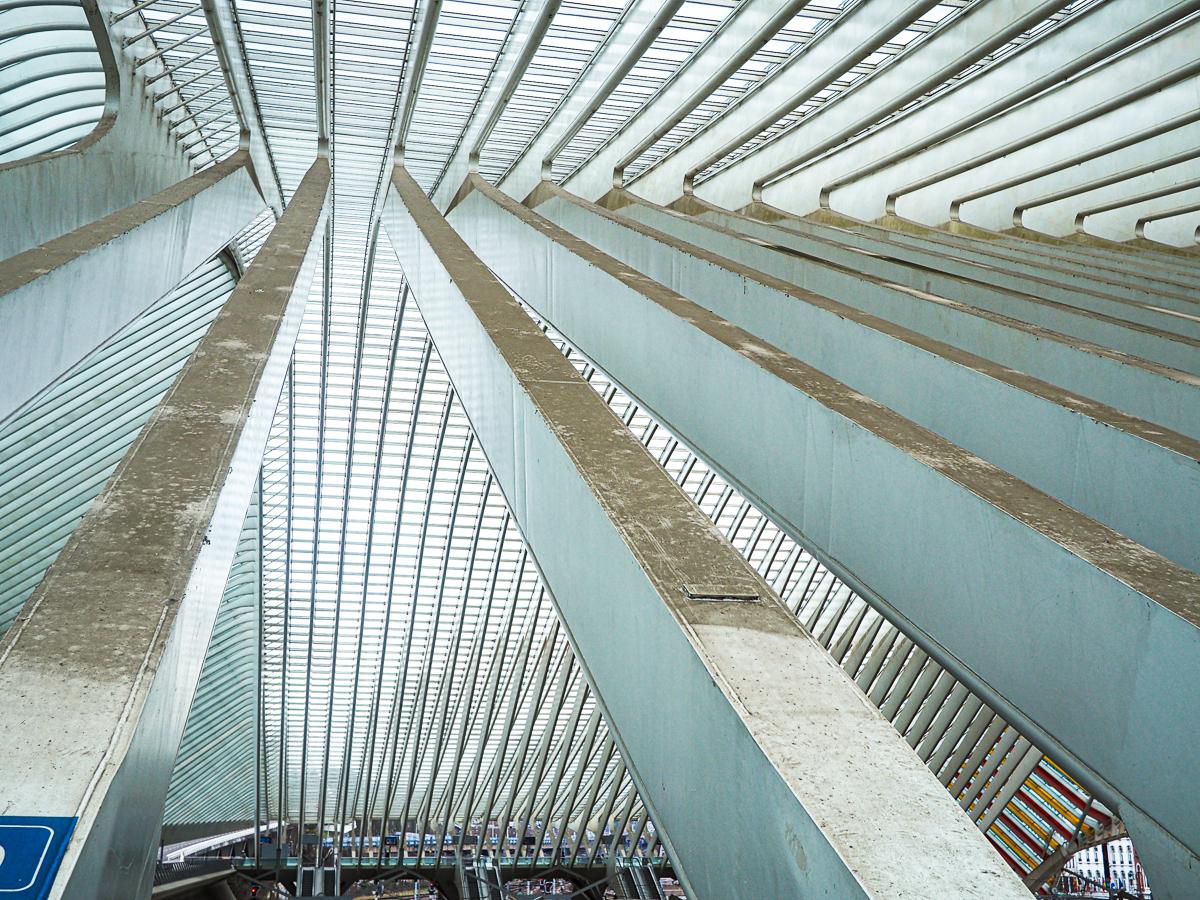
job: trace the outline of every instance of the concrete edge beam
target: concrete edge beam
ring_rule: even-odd
[[[7,700],[0,714],[0,751],[7,762],[0,774],[4,813],[74,817],[77,822],[49,898],[149,895],[166,793],[177,749],[250,498],[319,255],[330,177],[327,160],[316,160],[291,204],[154,414],[0,645],[0,691]]]
[[[1200,830],[1177,786],[1200,777],[1200,726],[1180,685],[1200,680],[1200,578],[913,423],[597,250],[477,179],[451,219],[478,254],[533,307],[662,422],[807,547],[834,564],[839,575],[924,635],[929,646],[987,692],[1007,719],[1125,811],[1140,807],[1163,841],[1196,859]],[[1074,677],[1075,661],[1061,647],[1064,634],[1110,662],[1109,676],[1101,681]]]
[[[686,203],[675,204],[670,209],[688,214],[692,218],[752,237],[783,243],[793,249],[817,254],[832,253],[830,258],[845,264],[850,260],[860,263],[877,261],[878,271],[902,271],[910,268],[914,274],[936,272],[959,281],[972,289],[993,289],[1038,297],[1047,302],[1108,316],[1193,340],[1200,340],[1200,319],[1184,316],[1160,306],[1113,296],[1098,291],[1066,286],[1037,275],[1023,275],[1004,268],[985,265],[917,249],[888,249],[881,244],[868,258],[839,238],[839,230],[831,228],[805,233],[710,205],[689,197]],[[963,298],[969,302],[970,291],[963,290]]]
[[[776,210],[764,204],[756,204],[739,212],[750,218],[770,222],[780,228],[817,235],[829,235],[830,229],[838,229],[837,239],[866,249],[899,255],[903,258],[931,257],[940,259],[943,266],[987,267],[1008,272],[1020,279],[1034,278],[1042,285],[1056,285],[1063,290],[1084,292],[1164,310],[1172,314],[1196,315],[1198,307],[1195,299],[1186,293],[1155,293],[1133,288],[1098,273],[1095,267],[1086,264],[1066,269],[1056,260],[1040,261],[1018,246],[1007,246],[1008,257],[989,254],[989,246],[1001,242],[979,236],[974,229],[968,234],[971,240],[954,244],[939,241],[934,229],[891,220],[886,224],[830,221],[828,216],[795,217],[777,214]],[[952,236],[963,237],[961,222],[957,223]]]
[[[844,307],[849,307],[1113,407],[1135,417],[1200,439],[1200,376],[1057,331],[930,292],[812,259],[787,266],[789,280],[804,291],[835,299]],[[663,256],[643,250],[640,257],[651,266],[667,258],[694,259],[705,254],[717,269],[742,273],[750,283],[765,283],[764,274],[727,257],[708,253],[633,219],[601,211],[597,214],[623,226],[626,236],[615,236],[605,252],[620,257],[625,252],[638,253],[637,235],[660,246]],[[679,272],[663,267],[664,275],[646,274],[666,284]],[[779,289],[787,290],[771,272]],[[574,197],[577,207],[588,202]],[[572,194],[559,195],[572,201]]]
[[[1035,244],[1053,247],[1069,255],[1088,260],[1099,259],[1109,263],[1128,264],[1135,260],[1141,265],[1191,278],[1200,275],[1200,259],[1188,249],[1137,238],[1125,242],[1112,241],[1105,238],[1073,232],[1068,235],[1056,236],[1025,227],[1014,226],[998,231],[988,231],[985,239],[1001,241],[1019,247]],[[949,230],[958,223],[952,220],[938,227]],[[1200,110],[1196,113],[1200,121]]]
[[[836,294],[836,300],[793,285],[794,258],[779,255],[767,241],[751,241],[672,212],[622,207],[630,221],[559,191],[537,207],[540,214],[639,271],[961,447],[1189,568],[1200,571],[1200,552],[1187,527],[1200,500],[1200,441],[1170,432],[1078,394],[910,330],[841,302],[848,290]],[[981,408],[990,410],[987,418],[976,415]],[[625,226],[641,223],[640,232]],[[1047,455],[1045,446],[1061,448]]]
[[[802,271],[809,261],[851,272],[871,283],[899,285],[991,312],[1192,374],[1200,374],[1200,320],[1175,316],[1147,304],[1104,298],[1091,293],[1046,290],[1045,283],[1027,278],[1025,286],[995,284],[975,276],[983,266],[964,266],[955,271],[945,271],[934,261],[920,263],[886,254],[864,254],[827,238],[793,236],[786,242],[778,229],[751,237],[744,230],[716,221],[712,215],[705,224],[712,230],[726,234],[742,232],[742,244],[775,240],[778,255],[792,258],[792,267]],[[684,214],[636,199],[618,210],[621,214],[665,231],[657,222],[677,219]]]
[[[0,368],[4,372],[0,394],[0,422],[172,288],[195,267],[219,251],[265,207],[246,166],[248,156],[241,151],[225,161],[101,219],[0,262]]]
[[[1032,241],[992,240],[981,237],[982,230],[958,222],[953,230],[945,230],[893,216],[887,216],[874,222],[857,222],[852,227],[864,234],[902,246],[920,247],[985,264],[1004,266],[1021,273],[1038,275],[1148,304],[1195,303],[1194,286],[1180,277],[1150,276],[1120,261],[1103,262],[1078,258]]]
[[[383,219],[438,350],[604,707],[638,786],[693,896],[791,896],[811,892],[846,897],[917,897],[933,888],[960,897],[1017,897],[1011,873],[902,740],[641,446],[435,209],[405,171],[396,169]],[[673,700],[647,709],[638,687],[650,680],[663,686]],[[919,865],[897,865],[897,859],[921,860]],[[677,747],[705,750],[681,755]]]

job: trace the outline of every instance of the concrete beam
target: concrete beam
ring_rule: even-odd
[[[328,163],[318,158],[264,246],[155,413],[0,645],[0,753],[7,762],[0,772],[0,813],[21,815],[74,817],[77,822],[49,898],[147,897],[150,892],[164,802],[176,752],[249,501],[317,262],[329,184]]]
[[[691,897],[756,896],[917,897],[933,891],[960,897],[1017,897],[1012,875],[902,740],[641,446],[428,201],[406,172],[397,168],[383,219],[433,339],[570,634],[578,657],[596,690],[631,770]],[[641,688],[650,682],[667,692],[664,702],[646,706]],[[681,745],[702,751],[680,754]]]
[[[936,267],[907,264],[885,257],[873,257],[839,246],[835,241],[794,240],[786,247],[767,254],[787,279],[801,284],[807,275],[805,258],[864,277],[868,284],[897,285],[1049,330],[1059,335],[1114,350],[1195,375],[1200,375],[1200,321],[1171,316],[1145,304],[1108,301],[1094,295],[1062,292],[1062,299],[1044,298],[1039,291],[998,288],[968,275],[943,273]],[[747,262],[739,253],[755,251],[733,233],[724,235],[732,241],[721,241],[712,233],[728,231],[721,226],[696,228],[678,213],[637,201],[621,208],[621,213],[662,231],[665,223],[687,229],[689,234],[716,240],[722,248],[714,251]]]
[[[924,647],[1006,719],[1125,815],[1143,810],[1141,845],[1152,846],[1161,881],[1193,864],[1200,849],[1200,828],[1178,786],[1200,777],[1200,721],[1190,713],[1191,698],[1173,686],[1200,679],[1200,578],[961,448],[583,241],[475,180],[450,219],[482,259],[527,302],[670,429],[889,618],[924,636]],[[1104,680],[1076,678],[1075,658],[1064,648],[1064,637],[1107,662]]]
[[[1116,243],[1095,236],[1075,233],[1056,246],[1032,238],[1029,228],[1007,233],[996,233],[962,223],[952,223],[949,230],[931,227],[908,220],[886,217],[878,229],[862,222],[852,227],[896,244],[929,248],[937,253],[987,264],[1002,265],[1021,273],[1032,274],[1147,304],[1194,312],[1195,304],[1192,291],[1198,286],[1197,273],[1178,266],[1161,265],[1158,260],[1145,259],[1132,266],[1129,255],[1113,253],[1108,247]]]
[[[929,277],[965,303],[996,296],[992,290],[1000,290],[1002,296],[1029,298],[1034,305],[1070,308],[1138,326],[1148,326],[1156,332],[1194,339],[1200,338],[1200,321],[1156,304],[1135,301],[1054,280],[1051,274],[1026,265],[1024,272],[1013,267],[982,264],[925,248],[890,245],[881,239],[870,243],[873,249],[865,254],[858,245],[865,243],[859,235],[831,226],[789,218],[770,221],[724,210],[691,198],[685,204],[677,204],[673,207],[687,212],[697,219],[752,237],[779,243],[801,254],[812,254],[839,264],[853,266],[862,264],[873,273],[915,288],[924,283],[914,280],[920,276]],[[1191,361],[1184,359],[1181,368],[1191,367]],[[1187,310],[1186,302],[1181,302],[1180,313]]]
[[[244,151],[144,200],[0,262],[0,422],[173,287],[191,270],[218,252],[264,208],[252,181]]]
[[[1157,267],[1130,266],[1128,259],[1084,257],[1067,248],[1040,243],[1017,236],[994,234],[987,240],[941,230],[905,220],[889,219],[884,226],[849,219],[832,224],[839,241],[862,249],[880,248],[887,253],[897,253],[907,258],[916,251],[938,261],[936,267],[958,272],[963,262],[981,279],[992,277],[979,271],[983,267],[1000,268],[1022,278],[1032,278],[1066,287],[1194,315],[1196,306],[1191,292],[1191,275],[1174,274]],[[809,217],[796,217],[764,204],[754,204],[743,212],[800,232],[830,232],[825,213]]]
[[[653,230],[635,233],[564,195],[538,205],[539,212],[632,266],[938,434],[1184,566],[1200,571],[1200,549],[1190,535],[1189,523],[1200,504],[1200,441],[1132,417],[1083,395],[954,348],[951,344],[930,342],[859,311],[858,297],[868,295],[874,283],[904,284],[956,302],[969,302],[972,294],[986,298],[986,287],[953,280],[931,268],[905,268],[848,248],[797,240],[794,234],[747,219],[741,232],[641,203],[621,207],[620,214]],[[812,270],[831,264],[855,278],[825,285],[828,290],[796,290]],[[639,246],[661,258],[661,264],[628,251]],[[1181,345],[1200,358],[1200,340]],[[1012,305],[1033,302],[1001,294]]]
[[[933,291],[929,282],[938,280],[930,274],[913,288],[881,277],[864,276],[855,265],[837,267],[815,258],[782,260],[772,256],[789,283],[909,330],[1112,407],[1129,415],[1200,440],[1200,376],[1066,333],[1076,331],[1125,345],[1158,355],[1170,344],[1172,361],[1191,365],[1195,361],[1186,341],[1175,341],[1163,331],[1154,336],[1113,321],[1075,314],[1010,295],[992,304],[982,295],[970,304]],[[651,249],[659,236],[647,242],[630,233],[638,228],[632,223],[617,226],[616,242],[601,247],[619,258],[627,251],[636,254],[647,275],[669,284],[674,276],[668,267],[678,259],[670,253],[656,255]],[[591,213],[598,229],[611,219]],[[1141,339],[1155,342],[1156,348],[1141,345]],[[1040,321],[1029,325],[1016,315]],[[1130,339],[1135,332],[1141,337],[1137,343]]]

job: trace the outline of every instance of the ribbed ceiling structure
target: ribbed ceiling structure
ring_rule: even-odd
[[[344,825],[381,818],[441,838],[490,821],[597,853],[605,826],[654,846],[654,830],[425,328],[378,218],[397,142],[408,170],[445,209],[470,165],[520,200],[543,174],[593,200],[617,182],[660,203],[690,191],[733,209],[763,199],[798,215],[824,208],[868,219],[900,213],[936,226],[953,217],[991,229],[1017,222],[1061,235],[1077,227],[1103,237],[1189,243],[1200,219],[1194,168],[1200,118],[1174,101],[1195,88],[1200,3],[1003,0],[784,2],[777,0],[527,0],[395,2],[237,0],[232,46],[248,69],[273,168],[286,200],[327,137],[335,187],[322,273],[314,285],[249,522],[179,758],[167,811],[171,826],[276,820]],[[1061,768],[803,550],[566,343],[559,342],[598,391],[902,733],[1018,872],[1029,873],[1059,845],[1108,822],[1108,813]],[[253,258],[271,221],[268,215],[247,230],[230,259],[210,262],[0,430],[6,481],[0,537],[0,627],[8,624],[232,287],[238,261]],[[0,5],[0,162],[79,140],[103,113],[103,65],[77,44],[90,26],[71,3]],[[150,85],[197,169],[235,150],[238,122],[202,8],[183,0],[153,0],[117,14],[150,31],[168,70]],[[57,56],[26,55],[22,29],[39,8]],[[137,366],[140,387],[113,397],[105,373]],[[61,497],[55,511],[31,518],[32,494]],[[1083,97],[1095,107],[1090,119],[1071,120]]]

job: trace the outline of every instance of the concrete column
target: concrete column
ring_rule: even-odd
[[[433,339],[566,626],[580,663],[589,676],[636,784],[692,897],[919,897],[932,893],[965,898],[1023,897],[1024,889],[906,744],[621,423],[442,217],[403,169],[396,168],[383,219]],[[639,688],[648,682],[661,686],[663,702],[646,706]],[[572,288],[583,302],[600,307],[608,299],[583,285]]]
[[[265,207],[249,173],[247,153],[241,152],[148,198],[0,262],[0,422],[167,292],[192,270],[219,251]]]
[[[1200,779],[1200,728],[1189,693],[1176,686],[1200,681],[1200,576],[1137,544],[769,342],[588,244],[477,180],[450,217],[471,246],[527,303],[786,530],[893,620],[922,635],[923,647],[1052,757],[1068,762],[1087,786],[1129,820],[1140,810],[1155,835],[1178,849],[1178,859],[1195,860],[1200,840],[1190,801],[1177,787]],[[1105,678],[1081,679],[1068,643],[1105,662]],[[1159,855],[1161,880],[1181,865]],[[817,346],[825,338],[811,330],[798,336]],[[753,306],[757,298],[738,294],[728,302]],[[788,326],[781,318],[774,327],[781,343]]]
[[[317,261],[331,175],[326,159],[316,160],[282,218],[171,389],[0,645],[0,746],[0,794],[4,814],[74,819],[74,830],[48,894],[50,898],[148,897],[168,782],[220,598],[224,588]]]

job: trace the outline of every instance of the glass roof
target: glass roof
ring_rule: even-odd
[[[85,137],[103,115],[106,92],[105,73],[84,11],[74,4],[0,4],[0,38],[4,63],[0,68],[0,164],[39,154],[60,150]]]
[[[326,243],[327,275],[316,279],[262,473],[263,702],[269,771],[264,818],[349,823],[371,815],[428,822],[532,821],[594,849],[596,820],[653,834],[545,593],[427,333],[386,238],[378,237],[379,200],[412,79],[420,78],[405,140],[405,166],[430,193],[465,154],[468,126],[488,114],[480,104],[518,47],[513,29],[531,9],[518,1],[442,3],[423,69],[415,69],[426,10],[410,5],[335,0],[330,14],[333,213]],[[579,368],[710,516],[831,647],[865,639],[862,654],[902,652],[879,617],[577,354]],[[482,151],[481,169],[491,179],[501,178],[539,135],[591,68],[612,60],[614,32],[636,3],[562,2]],[[245,48],[273,155],[289,194],[315,152],[312,16],[308,4],[237,0]],[[716,34],[737,4],[688,1],[555,160],[554,177],[563,179],[611,141]],[[843,11],[830,2],[804,8],[717,90],[636,161],[633,172],[643,171],[760,87]],[[862,81],[959,13],[967,3],[947,1],[911,25],[812,103],[819,104]],[[986,783],[999,757],[981,751],[979,777]],[[1060,808],[1078,821],[1087,798],[1080,796]],[[988,732],[997,746],[1012,729],[1002,723]],[[793,118],[755,139],[768,140]]]
[[[713,35],[738,4],[731,2],[697,2],[687,0],[621,82],[554,160],[553,176],[556,181],[563,181],[606,143],[614,138],[642,107],[647,104]]]
[[[830,84],[758,134],[748,140],[740,147],[699,174],[696,179],[697,184],[734,161],[765,145],[796,126],[807,116],[818,110],[856,85],[863,82],[890,61],[916,48],[932,33],[939,28],[943,28],[977,0],[952,0],[937,5],[894,35],[884,44]]]
[[[882,47],[829,86],[732,152],[697,175],[695,184],[701,183],[726,167],[763,147],[799,126],[803,120],[858,85],[889,63],[914,50],[935,30],[945,28],[977,0],[953,0],[934,7],[917,21],[901,31]],[[968,65],[934,88],[874,123],[870,130],[877,129],[918,107],[977,73],[995,64],[1030,41],[1046,34],[1071,16],[1104,0],[1075,0],[991,53]]]
[[[467,160],[469,131],[492,112],[483,106],[522,49],[520,27],[544,8],[531,0],[444,0],[433,13],[424,0],[332,0],[327,9],[304,0],[233,0],[238,42],[284,197],[290,197],[317,152],[321,54],[313,49],[327,27],[332,213],[323,244],[324,269],[315,280],[263,466],[259,509],[252,510],[244,547],[176,772],[169,809],[172,822],[217,822],[252,816],[254,766],[230,766],[222,782],[205,782],[220,761],[205,737],[233,730],[249,713],[244,689],[248,591],[261,572],[262,818],[345,824],[379,815],[436,829],[492,819],[551,832],[596,854],[604,825],[655,841],[655,834],[420,316],[379,220],[381,198],[404,121],[405,165],[430,194]],[[583,375],[890,718],[1012,863],[1029,872],[1054,840],[1108,817],[1061,769],[932,662],[590,364],[558,339]],[[626,50],[615,35],[648,0],[565,0],[555,6],[549,25],[482,148],[480,172],[499,182],[545,131],[588,76],[611,66]],[[186,0],[154,0],[126,13],[157,49],[125,63],[156,73],[149,86],[197,167],[208,166],[237,148],[238,123],[201,7]],[[659,115],[655,102],[738,16],[737,0],[686,0],[628,73],[579,128],[555,160],[552,176],[560,182],[624,139],[635,115]],[[62,64],[78,68],[14,86],[18,66],[0,66],[0,158],[67,146],[94,126],[104,83],[75,9],[54,19]],[[166,379],[233,283],[228,269],[214,264],[196,274],[151,314],[170,319],[161,348],[136,328],[102,351],[154,358],[140,402],[118,403],[98,369],[80,369],[113,417],[104,459],[115,463],[154,401],[151,388]],[[829,0],[801,5],[783,28],[631,164],[627,176],[643,175],[788,70],[810,41],[855,6]],[[973,0],[944,0],[851,70],[701,174],[701,180],[731,165],[755,166],[754,153],[830,103],[851,102],[856,90],[969,10]],[[1078,0],[895,113],[899,117],[1043,37],[1100,0]],[[0,555],[35,532],[47,566],[66,525],[18,519],[16,531],[0,533]],[[983,789],[1010,766],[1014,746],[1027,748],[1032,767],[996,800]],[[0,431],[0,451],[31,467],[41,463],[13,435],[39,422],[21,420]],[[77,506],[103,481],[104,471],[63,468]],[[237,240],[242,259],[253,259],[272,223],[266,213]],[[0,594],[0,627],[15,614],[36,571]],[[81,382],[65,381],[47,396],[45,410],[58,409]],[[913,678],[884,682],[884,659]],[[237,699],[228,718],[211,699],[224,693]],[[0,7],[0,39],[8,33],[13,12]],[[432,28],[427,56],[418,52],[425,27]],[[56,127],[33,134],[33,119]],[[97,437],[76,435],[82,451]],[[0,503],[25,503],[10,491]]]
[[[407,168],[430,195],[453,193],[491,99],[512,88],[480,148],[479,173],[500,185],[580,99],[596,103],[555,158],[550,177],[563,184],[614,148],[631,153],[638,126],[675,122],[626,166],[631,188],[688,144],[701,145],[768,88],[800,71],[806,47],[866,3],[892,15],[880,0],[771,1],[792,17],[693,107],[677,111],[668,100],[756,0],[686,0],[607,97],[583,96],[625,55],[632,22],[646,21],[666,0],[100,0],[97,11],[71,0],[0,1],[0,165],[71,147],[94,131],[115,88],[94,41],[98,23],[112,32],[118,59],[198,171],[235,152],[241,125],[205,10],[228,1],[235,30],[223,48],[244,62],[271,164],[288,200],[319,151],[318,109],[327,104],[333,185],[331,215],[293,360],[177,760],[166,810],[167,825],[221,826],[254,818],[346,826],[376,820],[462,844],[472,829],[534,835],[595,857],[606,851],[606,830],[659,853],[659,838],[428,333],[380,221],[382,199],[402,129]],[[888,719],[1014,869],[1029,874],[1056,848],[1113,817],[1065,769],[907,639],[892,621],[837,578],[544,322],[562,352]],[[7,629],[125,453],[262,244],[275,221],[268,210],[238,236],[235,251],[208,261],[0,427],[0,636]],[[730,171],[766,175],[759,151],[800,134],[824,110],[849,108],[875,77],[927,48],[985,0],[941,0],[836,80],[699,172],[695,184]],[[1019,57],[1104,5],[1103,0],[1064,0],[1040,22],[858,131],[830,154],[936,103],[955,104],[959,86],[1020,68]],[[518,77],[505,81],[543,9],[549,24]],[[1149,36],[1121,50],[1132,55],[1154,44]],[[328,37],[328,64],[313,47]]]
[[[488,180],[497,181],[508,171],[531,141],[531,136],[539,133],[612,37],[616,27],[633,8],[633,3],[587,1],[564,2],[554,17],[515,93],[507,105],[490,137],[479,169]]]

